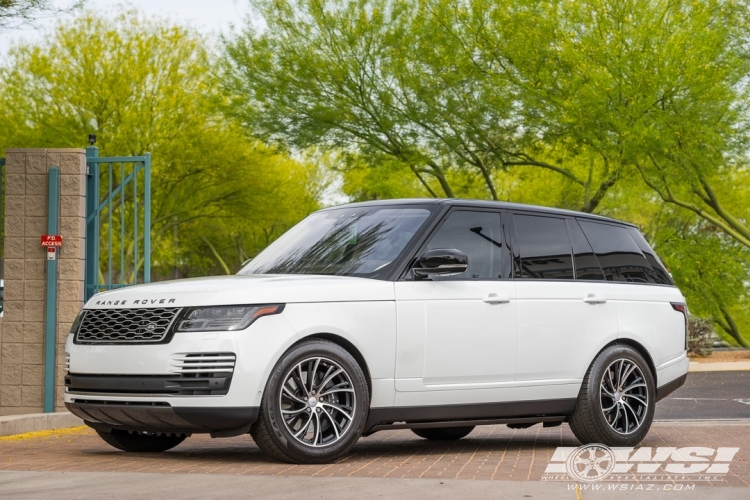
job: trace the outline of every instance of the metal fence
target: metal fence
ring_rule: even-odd
[[[115,157],[98,157],[98,148],[92,146],[86,149],[87,160],[86,211],[85,300],[99,292],[139,283],[149,283],[151,276],[151,162],[150,153],[139,156]]]

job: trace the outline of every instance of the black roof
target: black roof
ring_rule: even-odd
[[[428,198],[418,199],[399,199],[379,200],[353,203],[327,208],[323,210],[328,210],[349,207],[382,206],[394,205],[442,205],[466,207],[487,208],[496,208],[514,210],[521,210],[529,212],[536,212],[548,214],[585,218],[613,223],[624,224],[635,226],[634,224],[610,218],[583,212],[540,206],[516,203],[470,199],[444,198],[432,199],[434,198]]]

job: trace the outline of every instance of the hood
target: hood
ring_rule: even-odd
[[[157,282],[126,287],[97,294],[86,303],[85,309],[160,307],[184,307],[210,305],[235,305],[280,303],[378,301],[394,300],[394,287],[392,282],[352,277],[301,275],[235,275],[229,276],[196,278]]]

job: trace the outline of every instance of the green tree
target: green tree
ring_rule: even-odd
[[[639,168],[658,152],[676,149],[679,137],[711,138],[733,120],[728,116],[712,128],[713,121],[737,102],[736,78],[748,72],[743,42],[747,27],[746,6],[740,2],[669,0],[555,0],[543,2],[532,0],[342,0],[330,3],[317,0],[258,0],[254,3],[268,26],[263,31],[249,26],[240,36],[227,41],[223,83],[230,94],[229,113],[240,118],[251,133],[290,147],[323,146],[355,153],[377,166],[386,155],[411,170],[430,195],[466,196],[467,179],[484,186],[478,195],[499,200],[517,178],[511,170],[535,168],[555,173],[569,185],[569,207],[593,212],[622,179],[639,176]]]
[[[135,12],[124,12],[111,19],[87,12],[72,23],[62,24],[40,43],[16,46],[0,69],[0,119],[7,125],[0,130],[0,147],[79,147],[89,133],[97,133],[101,156],[135,155],[151,151],[153,168],[152,241],[152,267],[157,277],[232,272],[290,226],[318,206],[314,165],[293,160],[244,135],[237,123],[216,113],[217,85],[213,77],[213,62],[202,37],[190,30],[162,21],[144,19]],[[120,271],[132,275],[132,268]]]
[[[0,31],[7,30],[31,24],[37,19],[42,17],[56,15],[74,10],[78,8],[83,4],[85,0],[71,0],[67,6],[59,7],[53,4],[52,0],[0,0]]]

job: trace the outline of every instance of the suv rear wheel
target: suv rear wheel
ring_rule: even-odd
[[[256,443],[262,450],[278,460],[293,463],[325,463],[343,456],[355,445],[363,430],[369,410],[369,391],[363,371],[354,358],[342,347],[330,341],[315,339],[295,346],[282,356],[270,376],[262,399],[259,418],[251,429],[251,434]]]
[[[137,432],[131,432],[123,430],[113,430],[110,432],[97,431],[97,434],[108,444],[120,450],[128,452],[162,452],[170,449],[178,445],[188,437],[184,435],[171,435]]]
[[[610,446],[633,446],[641,442],[648,432],[653,419],[655,402],[655,382],[649,366],[641,354],[631,347],[623,344],[613,344],[602,351],[593,362],[584,379],[574,412],[570,418],[570,427],[577,438],[583,443],[600,443]]]

